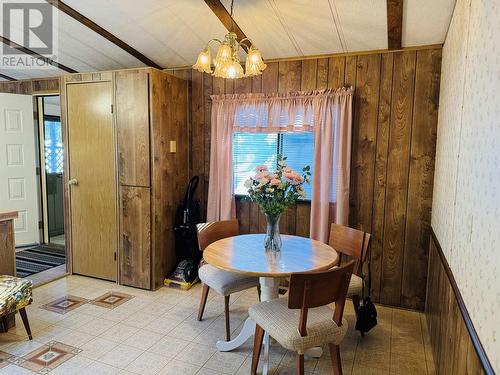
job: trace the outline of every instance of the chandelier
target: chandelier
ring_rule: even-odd
[[[250,39],[246,38],[238,42],[236,33],[230,31],[225,37],[223,41],[216,39],[211,39],[199,55],[196,62],[192,67],[201,72],[209,73],[216,77],[231,79],[253,76],[261,74],[266,67],[266,65],[263,61],[261,54]],[[212,71],[211,60],[211,56],[210,45],[217,42],[219,45],[213,64],[214,68]],[[244,72],[239,59],[238,53],[240,48],[247,53]],[[232,1],[230,15],[233,16],[233,3]]]

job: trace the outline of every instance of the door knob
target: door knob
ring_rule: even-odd
[[[68,182],[68,185],[78,185],[78,180],[74,178],[72,180],[71,178]]]

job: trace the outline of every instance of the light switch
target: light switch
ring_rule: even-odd
[[[170,152],[172,153],[176,153],[176,141],[170,141]]]

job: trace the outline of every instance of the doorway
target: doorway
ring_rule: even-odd
[[[39,107],[39,122],[41,167],[43,220],[43,243],[54,246],[64,248],[65,244],[64,227],[64,185],[63,178],[64,156],[64,148],[62,134],[60,99],[58,95],[50,96],[38,97]]]
[[[16,273],[18,277],[28,277],[36,283],[58,277],[66,273],[66,252],[64,236],[64,187],[63,182],[64,146],[62,137],[61,114],[59,95],[33,96],[35,115],[34,129],[35,139],[34,149],[35,155],[37,189],[36,194],[38,202],[38,230],[36,243],[28,246],[18,246],[16,252]]]

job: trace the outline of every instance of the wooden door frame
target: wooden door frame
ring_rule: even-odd
[[[112,86],[112,105],[115,106],[115,89],[114,76],[95,76],[91,75],[88,77],[82,74],[75,74],[60,77],[61,113],[61,125],[64,148],[64,169],[63,173],[64,193],[64,215],[66,254],[67,265],[66,269],[69,274],[73,274],[72,239],[71,202],[71,190],[68,184],[70,177],[71,165],[70,167],[69,151],[70,147],[69,138],[68,107],[68,99],[66,91],[67,85],[109,82]],[[115,218],[117,225],[116,237],[117,243],[115,268],[116,276],[115,284],[119,284],[120,275],[119,274],[119,249],[120,245],[119,238],[119,194],[117,172],[118,162],[116,118],[114,109],[112,115],[113,152],[115,172],[114,175],[114,184],[115,194],[117,201],[115,207]],[[82,79],[71,79],[74,78],[82,77]]]
[[[48,91],[39,92],[32,94],[33,98],[34,106],[36,110],[36,116],[35,123],[37,140],[39,146],[38,155],[40,159],[40,186],[39,193],[41,194],[40,199],[41,203],[40,216],[44,226],[48,226],[48,222],[45,222],[44,206],[47,207],[46,202],[44,204],[43,200],[46,200],[46,182],[42,181],[43,177],[42,169],[42,162],[41,158],[44,154],[42,148],[42,144],[43,138],[41,137],[43,124],[39,123],[41,118],[43,121],[43,97],[52,96],[59,96],[60,100],[60,116],[62,139],[64,149],[63,178],[64,189],[66,184],[66,171],[67,157],[66,150],[68,146],[67,140],[65,136],[65,132],[63,118],[62,90],[46,90]],[[67,241],[66,233],[68,229],[67,225],[68,221],[66,207],[67,203],[65,194],[63,194],[65,243],[65,256],[66,274],[71,273],[70,263],[71,255],[71,246]],[[45,239],[44,228],[41,228],[41,238]],[[42,108],[42,113],[40,113],[40,108]]]
[[[58,92],[50,93],[35,94],[33,95],[36,117],[35,121],[36,139],[38,145],[38,149],[39,165],[38,163],[39,173],[40,188],[39,190],[41,206],[40,207],[40,216],[42,224],[41,233],[42,242],[47,243],[51,240],[48,231],[49,230],[48,215],[47,187],[46,176],[44,172],[44,162],[45,158],[44,145],[45,137],[44,130],[45,112],[44,103],[43,99],[46,97],[57,96],[61,98],[59,90]],[[60,112],[59,116],[61,124],[61,130],[62,128],[62,117]],[[66,145],[63,138],[63,146],[65,149]],[[64,159],[63,166],[66,161]],[[63,196],[63,204],[64,202],[64,194]],[[64,170],[63,172],[63,179],[64,177]]]
[[[40,192],[40,200],[41,204],[40,209],[40,215],[42,224],[41,233],[42,242],[46,244],[49,239],[48,230],[48,214],[47,191],[46,174],[43,170],[43,162],[45,158],[44,142],[45,138],[43,129],[44,125],[44,104],[43,99],[44,95],[38,95],[34,97],[36,108],[36,119],[35,124],[37,137],[39,165],[37,166],[39,170]]]

